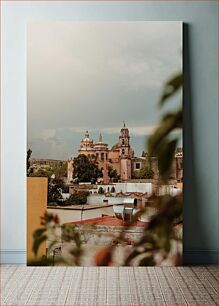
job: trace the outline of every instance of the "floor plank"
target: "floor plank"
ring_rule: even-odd
[[[216,266],[178,267],[104,267],[97,268],[93,267],[27,267],[23,265],[1,265],[1,305],[15,305],[19,306],[23,305],[34,306],[39,305],[44,306],[51,305],[86,306],[84,305],[109,306],[114,306],[118,305],[122,306],[165,305],[169,306],[182,305],[218,305],[218,272]]]

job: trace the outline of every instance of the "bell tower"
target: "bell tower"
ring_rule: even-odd
[[[124,121],[123,123],[123,127],[120,132],[119,140],[120,158],[120,159],[121,179],[125,181],[131,179],[131,160],[133,152],[130,146],[130,141],[129,130],[126,126]]]
[[[120,154],[121,157],[128,157],[130,154],[130,141],[129,130],[130,129],[126,128],[125,122],[123,122],[123,127],[120,132],[119,140]]]

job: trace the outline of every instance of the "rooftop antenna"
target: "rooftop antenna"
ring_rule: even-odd
[[[125,122],[123,119],[123,123],[124,129],[126,127]]]

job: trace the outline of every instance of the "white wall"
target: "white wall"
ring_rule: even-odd
[[[116,187],[116,192],[118,192],[122,191],[123,193],[130,192],[137,192],[146,193],[147,191],[148,195],[151,195],[152,193],[152,183],[117,183],[115,189]]]
[[[107,200],[109,205],[114,205],[119,204],[130,203],[134,201],[135,200],[129,197],[107,197],[104,195],[94,194],[96,195],[91,195],[87,197],[87,204],[94,204],[107,205],[107,203],[103,201],[106,200]]]
[[[61,224],[71,222],[89,219],[100,217],[102,216],[102,214],[113,216],[114,216],[113,207],[111,206],[109,207],[102,207],[95,209],[84,210],[83,213],[81,210],[69,209],[62,209],[52,208],[48,209],[48,211],[58,215],[60,219]]]
[[[97,185],[97,188],[95,189],[89,189],[93,192],[98,192],[99,188],[102,187],[105,192],[107,192],[109,187],[109,192],[111,192],[111,188],[114,187],[116,192],[116,193],[123,192],[121,193],[131,192],[148,193],[148,195],[151,195],[152,193],[152,183],[115,183],[112,185]]]

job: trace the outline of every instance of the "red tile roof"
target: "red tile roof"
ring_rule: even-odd
[[[91,224],[107,226],[123,226],[128,224],[122,220],[117,218],[118,217],[112,216],[105,216],[101,217],[95,218],[79,221],[69,222],[65,224],[77,224],[82,225],[87,224]],[[142,227],[146,225],[146,223],[144,222],[138,221],[134,223],[133,222],[132,226]]]

